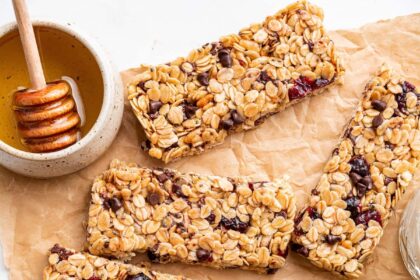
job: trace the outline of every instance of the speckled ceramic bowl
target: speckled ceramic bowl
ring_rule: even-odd
[[[108,58],[106,54],[97,43],[75,27],[69,24],[65,25],[50,21],[39,20],[32,22],[36,26],[41,26],[59,30],[68,34],[74,37],[84,45],[91,53],[96,60],[101,72],[104,85],[103,100],[102,107],[99,116],[91,129],[81,140],[65,149],[56,152],[36,154],[19,150],[12,147],[0,140],[0,164],[8,169],[20,174],[27,176],[39,178],[47,178],[69,174],[84,168],[95,160],[106,150],[107,150],[116,136],[122,121],[124,102],[123,88],[119,73],[115,69]],[[0,28],[0,38],[12,31],[18,28],[12,23]]]

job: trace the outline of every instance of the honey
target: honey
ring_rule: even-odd
[[[98,65],[94,57],[84,45],[73,37],[61,31],[55,29],[44,27],[35,27],[35,33],[46,79],[49,82],[59,80],[64,76],[72,78],[77,83],[85,108],[86,121],[84,125],[81,129],[82,136],[86,135],[92,127],[99,115],[102,104],[104,87],[101,73]],[[21,150],[28,151],[22,142],[17,130],[17,124],[12,107],[13,95],[18,87],[29,87],[29,77],[26,68],[26,64],[18,32],[17,30],[9,33],[0,40],[0,140],[13,147]]]

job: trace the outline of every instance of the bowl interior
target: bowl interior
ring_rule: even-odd
[[[4,67],[4,72],[0,71],[0,80],[5,79],[7,83],[2,85],[0,91],[7,92],[6,96],[0,94],[2,108],[5,108],[4,116],[0,116],[0,128],[8,132],[9,138],[5,135],[0,134],[0,149],[16,157],[34,160],[48,160],[60,158],[73,153],[85,145],[97,131],[96,127],[106,118],[104,110],[108,94],[107,86],[109,82],[106,73],[107,67],[100,49],[92,40],[88,39],[73,27],[45,21],[35,21],[34,26],[44,70],[47,81],[53,81],[65,76],[72,78],[77,84],[81,93],[86,113],[86,123],[81,130],[83,138],[78,143],[65,149],[49,153],[32,153],[26,150],[17,137],[16,124],[14,119],[11,101],[12,94],[16,86],[29,87],[29,82],[16,24],[11,24],[0,30],[0,63],[10,67]]]

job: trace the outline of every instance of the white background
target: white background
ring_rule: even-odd
[[[73,24],[84,30],[98,40],[108,52],[119,70],[137,66],[141,63],[165,63],[179,56],[185,55],[192,49],[205,43],[217,40],[219,36],[236,32],[253,22],[262,21],[266,16],[274,13],[294,0],[279,1],[267,0],[132,0],[27,0],[32,17],[42,19],[52,19],[65,23]],[[330,30],[356,28],[367,23],[413,13],[420,12],[420,0],[357,0],[347,1],[313,0],[311,1],[324,8],[326,28]],[[0,0],[0,25],[13,21],[14,17],[11,0]],[[0,280],[8,279],[2,266],[1,251],[0,253]]]

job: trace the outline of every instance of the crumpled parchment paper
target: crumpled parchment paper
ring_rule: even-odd
[[[268,119],[259,129],[230,136],[224,144],[199,156],[181,160],[167,166],[186,172],[190,171],[208,174],[236,176],[245,175],[261,179],[271,179],[287,174],[297,194],[299,206],[303,204],[320,177],[323,167],[330,155],[346,122],[350,117],[367,81],[383,62],[387,62],[414,84],[420,87],[420,13],[390,20],[369,24],[359,29],[330,32],[343,59],[347,70],[343,86],[333,88],[321,95],[310,99]],[[90,186],[93,178],[107,168],[113,158],[138,163],[147,167],[163,166],[161,162],[150,158],[138,147],[145,136],[127,104],[124,119],[119,135],[109,150],[92,165],[75,174],[48,180],[38,180],[25,178],[0,168],[0,240],[3,247],[5,263],[10,272],[10,279],[42,279],[42,268],[47,264],[46,252],[56,242],[77,249],[83,249],[86,234],[83,224],[87,217],[88,204],[90,197]],[[194,279],[238,279],[247,280],[336,279],[329,273],[318,269],[296,254],[290,253],[284,268],[273,275],[265,276],[238,270],[226,270],[220,271],[199,266],[187,266],[179,264],[153,265],[156,270],[177,274],[183,274]],[[386,228],[384,236],[374,254],[372,263],[368,265],[364,275],[364,279],[411,279],[402,262],[398,247],[398,227],[401,214],[415,187],[419,184],[420,176],[416,176],[404,198],[399,204],[396,214]],[[122,73],[126,82],[135,72],[135,68]]]

